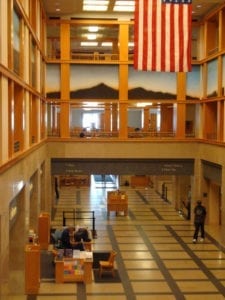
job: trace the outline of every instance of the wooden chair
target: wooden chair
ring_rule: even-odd
[[[105,272],[111,272],[111,273],[113,277],[115,276],[114,267],[114,263],[115,257],[117,253],[118,252],[112,251],[111,252],[107,261],[99,261],[99,276],[102,277],[102,273]]]

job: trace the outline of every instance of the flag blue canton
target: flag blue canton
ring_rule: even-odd
[[[162,3],[179,4],[191,4],[192,2],[192,0],[162,0]]]

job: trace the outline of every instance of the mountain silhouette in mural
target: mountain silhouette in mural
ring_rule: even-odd
[[[115,89],[104,84],[105,83],[101,83],[93,87],[84,89],[80,89],[76,91],[71,91],[70,94],[70,99],[117,99],[119,98],[119,94],[118,90]],[[147,90],[141,87],[136,87],[138,88],[130,89],[128,92],[128,100],[137,99],[176,99],[176,94],[169,93],[167,92],[157,91]],[[47,98],[54,99],[60,99],[60,92],[51,92],[47,93]],[[187,99],[196,99],[192,97],[187,95]]]
[[[138,88],[130,89],[128,92],[128,99],[176,99],[176,95],[171,93],[159,91],[146,90],[146,89],[140,87],[136,87]]]
[[[73,99],[81,98],[82,99],[86,98],[89,99],[118,99],[119,95],[118,90],[112,88],[108,86],[103,83],[101,83],[96,86],[90,88],[84,89],[80,89],[76,91],[71,91],[70,94],[70,98]]]
[[[47,98],[52,99],[60,99],[61,97],[61,93],[56,91],[52,92],[48,92],[46,95]]]

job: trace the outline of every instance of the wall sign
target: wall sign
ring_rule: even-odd
[[[79,175],[84,174],[88,175],[95,174],[106,174],[129,175],[194,175],[194,159],[100,159],[98,158],[94,159],[75,158],[77,159],[67,158],[51,158],[51,175]]]

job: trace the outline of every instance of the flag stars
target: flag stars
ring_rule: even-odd
[[[162,0],[162,3],[179,4],[191,4],[192,2],[192,0]]]

